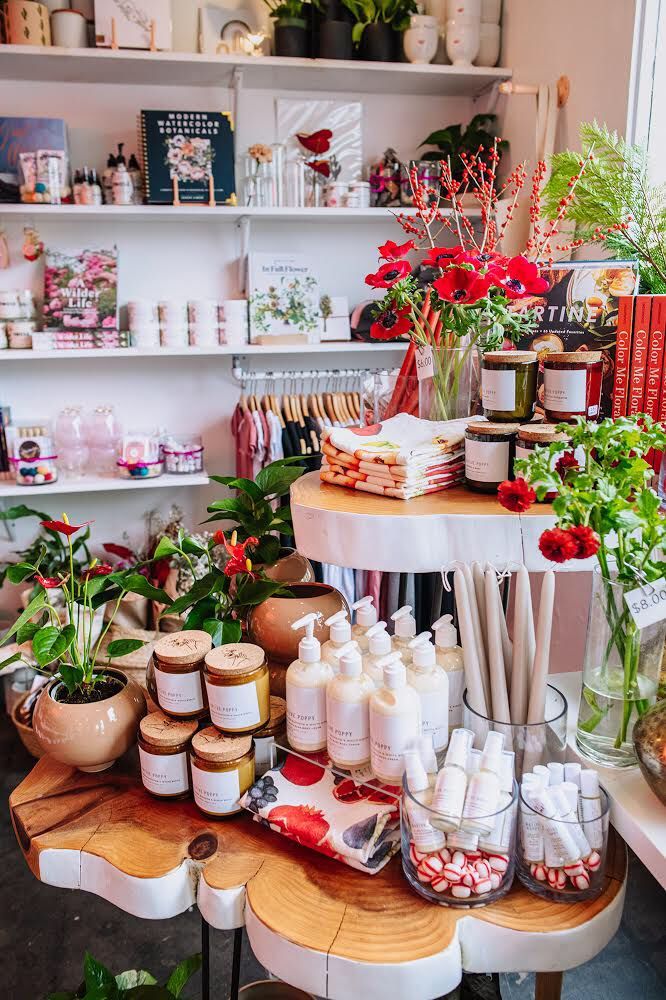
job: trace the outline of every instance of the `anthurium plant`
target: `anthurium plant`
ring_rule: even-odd
[[[21,583],[25,578],[17,565],[34,563],[39,558],[42,575],[50,577],[57,577],[59,573],[69,572],[69,550],[59,533],[43,526],[51,520],[48,514],[20,504],[0,511],[0,520],[7,522],[28,519],[37,519],[41,526],[41,530],[29,546],[16,552],[17,559],[0,563],[0,586],[7,580],[13,583]],[[88,544],[90,537],[90,531],[88,527],[76,537],[73,545],[73,558],[74,570],[77,575],[91,562],[92,558]]]
[[[145,1000],[177,1000],[184,996],[183,991],[188,982],[202,965],[202,954],[196,954],[182,961],[172,972],[164,984],[160,985],[154,976],[143,970],[130,970],[114,975],[108,968],[86,953],[84,960],[84,981],[76,991],[60,991],[49,994],[47,1000]]]

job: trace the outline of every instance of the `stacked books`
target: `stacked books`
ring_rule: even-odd
[[[322,432],[322,463],[320,477],[323,482],[378,495],[405,500],[446,489],[464,481],[464,440],[466,420],[457,420],[436,422],[423,420],[406,413],[400,413],[381,423],[359,428],[325,427]]]
[[[666,421],[666,394],[663,390],[665,329],[666,325],[666,295],[640,295],[634,296],[622,296],[619,301],[612,413],[613,418],[644,413],[656,420]]]

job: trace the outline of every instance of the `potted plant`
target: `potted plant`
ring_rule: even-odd
[[[310,56],[308,29],[308,13],[309,3],[305,0],[264,0],[270,11],[269,16],[275,21],[274,42],[275,55],[291,57],[306,57]]]
[[[417,11],[415,0],[344,0],[345,5],[351,12],[355,20],[352,32],[353,41],[358,47],[360,58],[365,60],[391,62],[396,60],[398,56],[400,34],[409,26],[411,14]]]
[[[158,1000],[177,1000],[183,996],[183,990],[192,976],[200,969],[202,962],[201,954],[194,955],[182,961],[172,972],[164,984],[160,985],[149,972],[142,970],[129,970],[116,975],[86,952],[84,960],[84,982],[74,991],[60,991],[50,994],[47,1000],[127,1000],[143,998]]]
[[[421,161],[437,161],[446,160],[450,162],[452,178],[460,184],[464,178],[465,166],[463,156],[475,156],[480,150],[489,153],[495,148],[500,159],[508,147],[506,140],[497,140],[495,128],[497,116],[493,114],[478,114],[473,117],[465,127],[461,124],[453,124],[434,131],[419,145],[436,147],[422,154]],[[490,156],[486,156],[483,160],[489,165]]]
[[[50,515],[28,507],[22,503],[0,512],[0,521],[14,521],[35,518],[40,522],[41,530],[29,546],[16,552],[17,559],[0,563],[0,587],[6,580],[18,585],[26,580],[19,565],[34,563],[39,559],[43,576],[56,577],[69,571],[69,550],[59,533],[43,526],[50,521]],[[92,558],[88,543],[91,531],[87,528],[74,541],[72,551],[74,570],[77,575],[91,562]],[[35,585],[31,584],[25,591],[22,599],[25,606],[36,592]],[[49,595],[50,601],[54,606],[62,602],[62,594],[57,590]]]
[[[342,0],[313,0],[313,32],[314,50],[320,58],[331,59],[352,59],[353,55],[352,24],[352,17],[351,13]]]
[[[30,641],[37,668],[51,678],[39,697],[34,711],[33,724],[36,735],[44,750],[60,762],[88,771],[105,770],[134,743],[138,722],[145,713],[145,702],[140,687],[110,662],[139,648],[144,643],[137,639],[122,639],[108,644],[105,664],[100,663],[100,647],[115,617],[112,613],[97,639],[93,638],[92,626],[96,610],[111,601],[116,610],[126,593],[135,593],[169,604],[171,599],[135,569],[113,572],[111,567],[93,560],[80,576],[74,573],[74,536],[90,523],[73,525],[64,513],[62,521],[43,521],[43,527],[64,537],[69,555],[69,570],[54,577],[42,576],[40,558],[15,564],[13,571],[14,579],[35,580],[36,594],[2,639],[0,646],[15,636],[19,644]],[[64,623],[49,601],[49,593],[57,588],[63,593],[67,614]],[[0,666],[22,660],[20,648]]]

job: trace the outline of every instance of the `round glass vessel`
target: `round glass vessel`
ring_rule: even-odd
[[[544,408],[547,420],[554,422],[574,422],[577,415],[586,418],[598,419],[600,414],[603,368],[601,352],[588,351],[550,353],[544,358],[543,397]]]
[[[159,798],[180,799],[189,795],[191,785],[189,759],[190,742],[197,729],[197,721],[178,720],[171,718],[158,710],[145,716],[140,722],[138,743],[142,782],[147,791]]]
[[[268,724],[254,734],[255,762],[256,775],[261,776],[271,767],[273,748],[276,744],[284,747],[286,740],[286,721],[287,705],[285,699],[271,694],[270,699],[270,715]]]
[[[259,646],[248,643],[230,643],[211,650],[205,657],[204,674],[211,721],[218,729],[231,734],[250,733],[266,725],[270,716],[269,674],[265,653]]]
[[[468,488],[482,492],[495,493],[500,483],[513,476],[513,455],[516,435],[519,427],[519,423],[498,423],[482,420],[469,422],[465,435],[465,480]]]
[[[176,718],[197,718],[207,714],[208,708],[205,688],[202,675],[204,658],[212,647],[212,640],[209,634],[201,630],[187,630],[164,635],[155,645],[153,655],[148,664],[146,676],[148,691],[153,699],[165,713]]]
[[[538,361],[536,352],[520,351],[498,351],[483,354],[481,362],[482,398],[484,414],[490,421],[507,422],[529,420],[533,414],[537,388]]]
[[[569,435],[563,432],[558,432],[554,424],[536,424],[538,425],[527,424],[519,427],[515,448],[514,460],[525,459],[538,447],[545,447],[555,442],[566,442],[570,440]],[[548,502],[552,501],[558,494],[554,491],[549,491],[543,499]],[[559,458],[563,453],[561,452],[554,456],[550,467],[554,469]],[[538,485],[532,481],[531,486]]]
[[[191,760],[193,794],[195,802],[201,811],[211,816],[224,816],[238,813],[241,809],[240,798],[254,782],[255,771],[254,750],[251,736],[232,737],[221,734],[215,727],[211,726],[198,732],[193,738]]]

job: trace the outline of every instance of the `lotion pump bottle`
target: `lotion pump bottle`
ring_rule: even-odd
[[[411,837],[416,850],[425,853],[433,853],[444,848],[446,841],[445,834],[430,823],[431,815],[427,807],[431,798],[429,779],[418,751],[409,749],[403,756],[406,784],[410,794],[404,794],[404,806],[409,818]]]
[[[457,643],[457,632],[453,622],[452,615],[446,614],[433,623],[432,627],[435,633],[436,657],[438,665],[446,672],[449,680],[448,696],[449,700],[449,731],[462,725],[462,697],[465,686],[463,653],[461,647]]]
[[[406,665],[410,664],[412,657],[412,653],[410,648],[410,642],[416,635],[416,621],[412,614],[412,610],[411,606],[403,606],[391,616],[394,623],[394,628],[393,645],[394,649],[400,652]]]
[[[403,754],[421,734],[421,717],[420,700],[417,693],[407,685],[406,670],[399,654],[394,652],[381,661],[384,673],[383,686],[371,694],[369,705],[371,759],[371,768],[376,778],[387,784],[400,786],[403,774]]]
[[[376,688],[380,688],[383,683],[383,667],[379,664],[386,656],[392,652],[392,641],[386,630],[386,622],[381,621],[367,630],[368,646],[368,651],[363,658],[363,671],[371,680]]]
[[[347,611],[342,609],[324,621],[329,628],[329,638],[321,647],[322,660],[330,664],[335,672],[337,671],[339,662],[336,654],[352,639],[352,632],[348,617]]]
[[[378,613],[374,606],[372,596],[368,595],[355,602],[352,606],[352,610],[356,611],[356,618],[355,623],[352,627],[352,637],[358,644],[361,652],[365,653],[368,649],[368,645],[367,630],[374,626],[378,620]]]
[[[287,722],[287,738],[291,747],[300,752],[320,751],[327,747],[326,688],[333,676],[332,667],[321,660],[321,645],[314,635],[314,626],[319,616],[313,612],[291,624],[293,629],[305,628],[306,634],[299,642],[299,658],[291,663],[286,675]]]
[[[339,672],[328,685],[326,693],[327,743],[328,755],[334,765],[345,768],[356,768],[368,763],[370,759],[369,700],[373,687],[372,682],[362,672],[361,654],[355,641],[351,641],[337,652],[339,659]]]
[[[438,774],[432,800],[432,808],[438,815],[433,820],[434,825],[448,833],[458,829],[462,815],[467,785],[467,775],[466,770],[468,750],[475,735],[469,730],[458,728],[451,733],[444,766]]]
[[[422,719],[422,735],[432,737],[435,752],[442,750],[448,745],[448,700],[449,680],[447,674],[436,664],[436,651],[430,640],[430,632],[425,632],[411,640],[412,662],[407,671],[408,682],[418,693],[421,701]]]
[[[504,733],[490,730],[486,737],[479,769],[469,780],[461,825],[464,830],[484,835],[490,834],[494,826],[500,795],[501,786],[499,777],[504,743]]]

